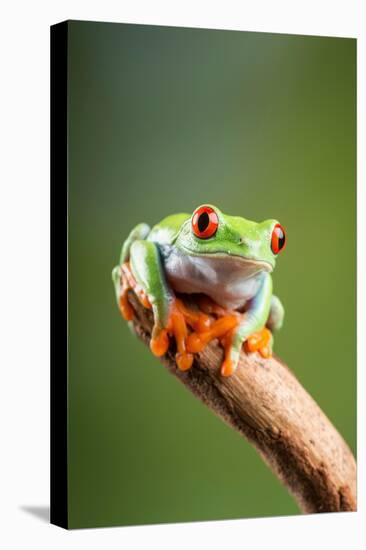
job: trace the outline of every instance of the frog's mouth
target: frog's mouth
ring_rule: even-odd
[[[272,272],[273,270],[271,263],[265,260],[258,260],[241,255],[233,254],[228,251],[206,252],[202,252],[196,253],[184,247],[182,247],[185,253],[193,257],[215,261],[215,260],[225,262],[233,267],[241,268],[245,271],[260,272],[258,271]]]
[[[218,252],[216,253],[209,253],[199,254],[196,256],[209,260],[213,264],[221,262],[226,263],[229,269],[241,272],[244,277],[250,277],[260,272],[272,272],[273,268],[271,264],[264,260],[258,260],[224,252]]]
[[[260,267],[263,270],[270,271],[274,270],[272,266],[268,261],[264,260],[258,260],[240,255],[229,253],[231,252],[216,252],[214,253],[210,252],[208,253],[202,253],[198,255],[205,257],[206,256],[214,258],[219,258],[228,260],[233,259],[234,261],[243,262],[243,264],[251,264],[254,266]]]

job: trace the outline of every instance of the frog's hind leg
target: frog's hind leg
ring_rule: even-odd
[[[282,328],[285,313],[284,308],[280,300],[276,295],[272,295],[271,300],[269,316],[267,321],[266,326],[271,332],[279,330]]]
[[[129,261],[130,255],[130,250],[133,242],[137,240],[142,240],[146,238],[150,231],[150,227],[144,223],[140,223],[132,230],[127,238],[124,242],[121,251],[119,265],[114,268],[112,272],[112,280],[114,285],[117,303],[120,307],[120,299],[123,282],[122,279],[122,265]],[[131,317],[131,313],[126,312],[127,318]]]
[[[132,230],[124,242],[122,246],[120,258],[120,265],[130,260],[130,256],[131,248],[133,243],[138,240],[145,240],[150,232],[151,230],[150,226],[145,223],[141,223],[136,226]]]

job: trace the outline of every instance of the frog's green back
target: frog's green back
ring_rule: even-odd
[[[149,235],[148,236],[148,240],[160,244],[172,244],[175,240],[183,224],[189,219],[192,215],[185,213],[171,215],[163,219],[163,220],[153,227]]]

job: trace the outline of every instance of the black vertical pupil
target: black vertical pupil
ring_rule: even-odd
[[[204,212],[199,216],[198,221],[198,228],[200,232],[204,232],[207,228],[209,224],[209,216],[207,212]]]
[[[278,246],[279,250],[281,250],[285,244],[285,235],[282,229],[278,228]]]

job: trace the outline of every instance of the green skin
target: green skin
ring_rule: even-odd
[[[151,229],[148,225],[143,223],[136,226],[123,244],[119,265],[114,268],[112,275],[118,302],[120,293],[121,273],[121,265],[129,260],[133,275],[148,297],[153,309],[155,325],[154,330],[159,331],[167,325],[170,306],[176,291],[188,293],[202,292],[206,294],[222,306],[230,310],[246,311],[236,330],[230,354],[235,368],[237,366],[242,345],[249,336],[266,326],[272,331],[281,328],[284,316],[284,309],[279,299],[272,294],[272,279],[270,273],[274,270],[276,257],[271,248],[271,235],[277,220],[269,220],[259,223],[223,214],[218,208],[211,205],[218,217],[219,223],[216,233],[210,238],[204,239],[196,237],[192,229],[191,214],[177,214],[169,216]]]

